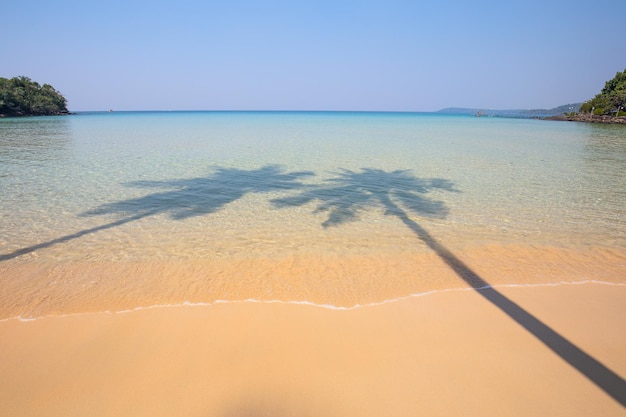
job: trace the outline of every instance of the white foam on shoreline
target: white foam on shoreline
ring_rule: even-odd
[[[583,281],[564,281],[549,283],[521,284],[512,284],[490,285],[478,288],[468,287],[427,291],[375,302],[363,304],[355,304],[351,306],[338,306],[330,304],[320,304],[304,300],[300,301],[296,300],[262,300],[251,298],[240,300],[217,300],[210,302],[193,302],[185,301],[181,303],[163,304],[159,304],[148,306],[140,306],[129,309],[114,311],[109,310],[97,312],[89,312],[41,316],[37,317],[24,317],[20,316],[0,319],[0,323],[13,320],[17,320],[21,322],[28,322],[35,321],[47,318],[59,318],[85,315],[108,314],[112,315],[119,314],[125,314],[145,310],[180,307],[203,307],[221,304],[242,304],[246,303],[267,304],[302,305],[338,311],[349,311],[364,308],[374,307],[393,303],[409,299],[442,293],[453,292],[481,291],[486,289],[513,288],[554,287],[569,285],[585,285],[589,284],[600,285],[607,285],[625,287],[626,283],[619,283],[595,280],[585,280]]]

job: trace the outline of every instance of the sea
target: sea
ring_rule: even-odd
[[[174,111],[170,112],[83,112],[62,117],[0,118],[0,319],[136,309],[154,306],[235,301],[295,302],[346,309],[439,291],[460,290],[474,286],[458,273],[442,253],[452,254],[485,285],[557,285],[561,283],[606,282],[626,285],[626,127],[542,120],[430,113]]]

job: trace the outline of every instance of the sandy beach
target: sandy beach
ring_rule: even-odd
[[[101,313],[52,316],[29,321],[10,319],[0,322],[0,416],[296,416],[423,416],[553,416],[626,415],[625,407],[547,347],[538,338],[473,289],[436,292],[374,306],[343,310],[300,304],[241,302],[151,308],[118,313]],[[500,287],[496,290],[623,379],[626,375],[626,286],[622,284],[581,283],[573,284]]]

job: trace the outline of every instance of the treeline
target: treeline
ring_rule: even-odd
[[[41,85],[27,77],[21,76],[9,79],[0,77],[0,116],[24,116],[53,115],[68,114],[66,99],[50,85],[46,84]]]
[[[595,115],[605,115],[626,116],[626,70],[623,72],[618,72],[614,78],[606,82],[605,87],[592,99],[582,104],[579,113],[591,113]]]

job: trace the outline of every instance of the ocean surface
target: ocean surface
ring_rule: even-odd
[[[246,300],[274,300],[350,307],[428,292],[472,286],[448,265],[441,251],[449,251],[490,285],[523,285],[596,280],[626,284],[626,128],[618,126],[421,113],[280,112],[114,112],[0,120],[0,319],[91,311],[117,310],[166,304]]]

